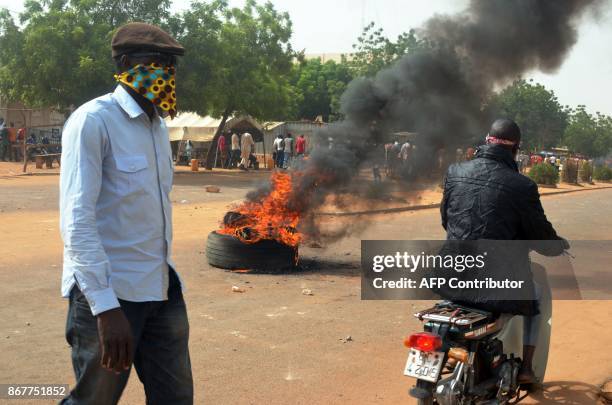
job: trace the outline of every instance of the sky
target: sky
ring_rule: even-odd
[[[295,50],[305,49],[307,54],[336,53],[348,53],[363,27],[373,20],[378,26],[383,28],[386,35],[393,39],[399,34],[412,28],[417,28],[430,17],[437,13],[453,13],[461,11],[467,2],[466,0],[298,0],[271,0],[277,9],[289,13],[293,23],[293,35],[292,44]],[[579,24],[579,40],[564,63],[557,72],[546,74],[531,71],[525,78],[531,78],[553,90],[562,104],[573,106],[584,103],[592,113],[597,111],[612,115],[612,6],[596,18],[586,17]],[[23,0],[0,0],[0,6],[18,12],[22,10]],[[181,11],[189,8],[190,0],[173,0],[172,11]],[[228,0],[232,6],[241,6],[245,0]]]

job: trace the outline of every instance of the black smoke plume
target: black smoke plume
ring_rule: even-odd
[[[316,237],[320,228],[314,213],[329,197],[345,192],[365,164],[376,159],[386,135],[401,131],[418,132],[415,160],[417,175],[429,172],[438,161],[432,157],[441,151],[453,153],[459,147],[465,147],[474,142],[475,136],[482,137],[491,119],[483,108],[484,102],[495,89],[532,70],[552,72],[560,66],[577,39],[576,23],[588,9],[600,3],[596,0],[472,0],[464,12],[454,15],[436,15],[425,23],[420,32],[431,46],[403,57],[392,66],[381,71],[374,78],[358,78],[351,82],[341,100],[341,111],[346,119],[330,126],[316,135],[317,146],[306,162],[297,169],[303,174],[294,178],[294,197],[288,205],[304,214],[303,232]],[[256,199],[266,192],[261,190],[250,196]],[[337,236],[347,233],[344,228]]]

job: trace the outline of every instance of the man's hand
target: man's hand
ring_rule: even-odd
[[[102,351],[101,361],[101,365],[109,371],[113,371],[118,374],[124,370],[128,370],[132,362],[133,356],[133,339],[130,325],[121,308],[116,308],[111,310],[100,313],[97,318],[98,333]]]

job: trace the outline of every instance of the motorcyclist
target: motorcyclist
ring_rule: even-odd
[[[513,121],[508,119],[498,119],[492,125],[486,139],[486,144],[480,147],[472,160],[451,165],[448,170],[444,185],[444,194],[441,206],[442,225],[447,232],[447,240],[476,240],[483,239],[506,240],[541,241],[559,240],[559,243],[543,243],[539,248],[535,241],[532,248],[543,254],[551,256],[560,255],[569,246],[565,240],[559,237],[544,213],[541,203],[537,185],[529,178],[520,174],[515,159],[519,150],[521,135],[520,127]],[[536,283],[535,301],[529,301],[531,310],[511,310],[512,313],[524,315],[523,362],[518,377],[519,383],[527,384],[535,382],[535,376],[532,365],[539,329],[539,312],[537,300],[539,296]],[[525,265],[529,263],[527,250],[525,254]]]

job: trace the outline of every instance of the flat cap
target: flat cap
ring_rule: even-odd
[[[123,25],[119,28],[111,40],[112,56],[116,57],[126,53],[145,50],[147,51],[160,52],[177,55],[184,55],[184,49],[172,36],[160,28],[154,25],[138,22],[134,22]]]

